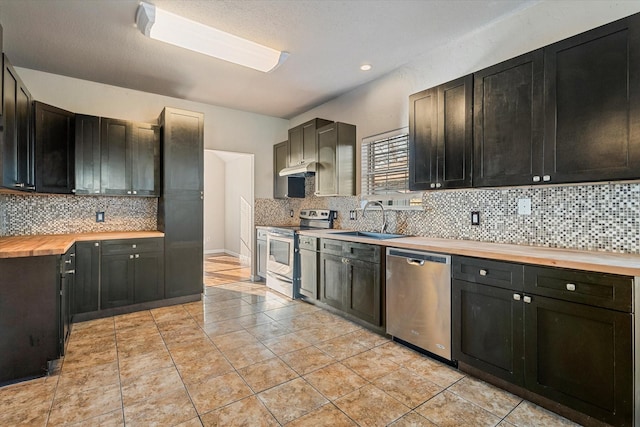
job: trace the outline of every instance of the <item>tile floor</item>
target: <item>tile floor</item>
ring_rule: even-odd
[[[306,303],[290,300],[269,291],[262,284],[236,282],[217,286],[207,286],[202,301],[74,324],[66,356],[59,371],[51,376],[0,388],[0,425],[157,426],[466,426],[557,426],[574,424],[534,405],[388,340],[339,317]]]
[[[205,255],[204,272],[205,285],[210,286],[214,286],[241,281],[246,281],[250,279],[251,271],[250,265],[242,262],[236,257],[222,254]]]

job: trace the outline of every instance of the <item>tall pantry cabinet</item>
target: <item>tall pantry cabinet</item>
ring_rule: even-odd
[[[200,294],[203,289],[203,170],[204,166],[203,137],[204,114],[166,107],[162,112],[158,121],[161,128],[163,171],[162,193],[159,200],[158,213],[158,228],[165,233],[165,298],[177,297]]]

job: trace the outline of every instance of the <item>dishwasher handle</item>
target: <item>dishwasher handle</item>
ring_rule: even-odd
[[[415,266],[422,266],[425,264],[425,260],[414,259],[410,258],[406,258],[406,260],[407,264]]]

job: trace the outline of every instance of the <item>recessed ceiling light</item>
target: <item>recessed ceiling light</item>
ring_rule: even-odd
[[[368,71],[371,70],[372,66],[369,64],[365,64],[361,66],[360,65],[360,70],[364,71]]]
[[[136,25],[145,36],[200,53],[264,72],[269,72],[278,66],[288,57],[288,53],[279,51],[182,17],[155,7],[153,4],[141,2],[136,15]]]

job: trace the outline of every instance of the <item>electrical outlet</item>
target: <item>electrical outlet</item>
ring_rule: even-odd
[[[351,220],[355,220],[357,219],[357,215],[356,210],[350,210],[349,213],[349,219]]]
[[[99,211],[97,212],[96,213],[96,222],[104,222],[105,220],[105,214],[103,211]]]
[[[480,212],[478,211],[472,211],[471,214],[471,224],[474,225],[480,225]]]
[[[290,210],[289,214],[292,219],[294,216],[294,210]]]
[[[517,210],[518,215],[531,215],[532,212],[531,207],[531,199],[529,198],[522,198],[518,199],[518,212]]]

